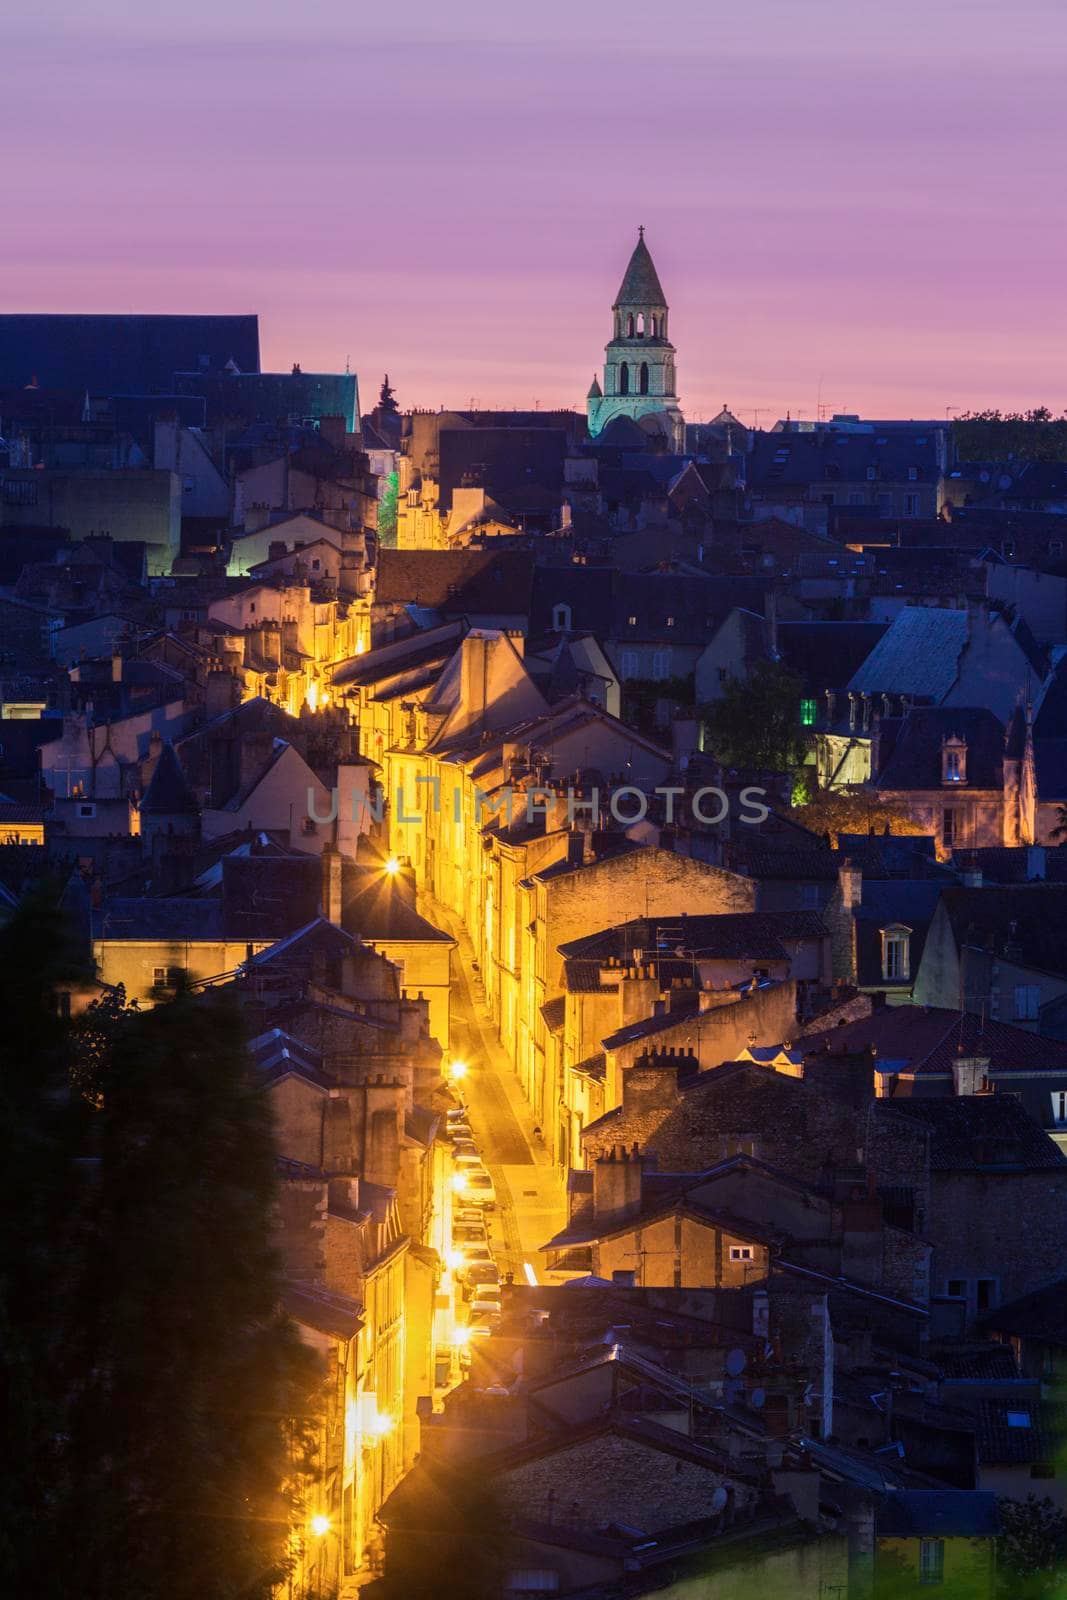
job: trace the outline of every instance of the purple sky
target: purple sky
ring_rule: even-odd
[[[1067,136],[1067,22],[1058,0],[679,0],[659,6],[633,0],[376,1],[189,0],[151,15],[142,0],[88,0],[72,20],[69,0],[40,0],[6,28],[0,116],[4,310],[259,311],[265,365],[336,371],[350,356],[368,406],[387,367],[403,404],[580,405],[609,333],[609,308],[641,222],[671,303],[682,407],[695,419],[727,402],[747,419],[814,414],[817,402],[874,415],[944,416],[946,407],[1067,405],[1067,246],[1063,170]]]

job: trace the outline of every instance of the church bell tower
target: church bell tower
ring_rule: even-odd
[[[676,395],[675,350],[668,337],[668,306],[642,228],[612,308],[613,336],[605,348],[603,388],[595,377],[587,399],[588,432],[595,438],[618,416],[630,417],[651,435],[662,434],[672,451],[684,451],[684,420]]]

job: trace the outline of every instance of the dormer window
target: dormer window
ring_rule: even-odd
[[[967,756],[966,741],[954,734],[942,742],[942,783],[947,784],[962,784],[966,782],[967,774],[966,766]]]
[[[905,981],[910,978],[910,939],[912,931],[909,927],[899,924],[893,924],[881,930],[882,946],[882,975],[884,980],[896,982]]]
[[[561,602],[553,607],[553,630],[560,632],[570,631],[571,627],[572,615],[570,606]]]

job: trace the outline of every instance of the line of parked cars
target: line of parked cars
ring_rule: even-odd
[[[487,1336],[498,1323],[501,1309],[500,1276],[489,1241],[487,1218],[496,1203],[495,1187],[478,1151],[468,1119],[466,1107],[462,1105],[447,1111],[447,1131],[452,1143],[453,1179],[452,1241],[452,1265],[469,1308],[467,1325],[472,1336]]]

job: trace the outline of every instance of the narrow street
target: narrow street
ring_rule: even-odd
[[[450,1056],[467,1063],[468,1073],[461,1086],[475,1140],[496,1189],[497,1208],[490,1216],[490,1240],[502,1274],[511,1273],[516,1282],[528,1281],[528,1265],[541,1278],[539,1246],[563,1225],[567,1213],[563,1179],[534,1131],[533,1118],[486,1007],[484,985],[474,967],[473,947],[460,920],[432,897],[420,893],[419,912],[459,941],[453,960]]]

